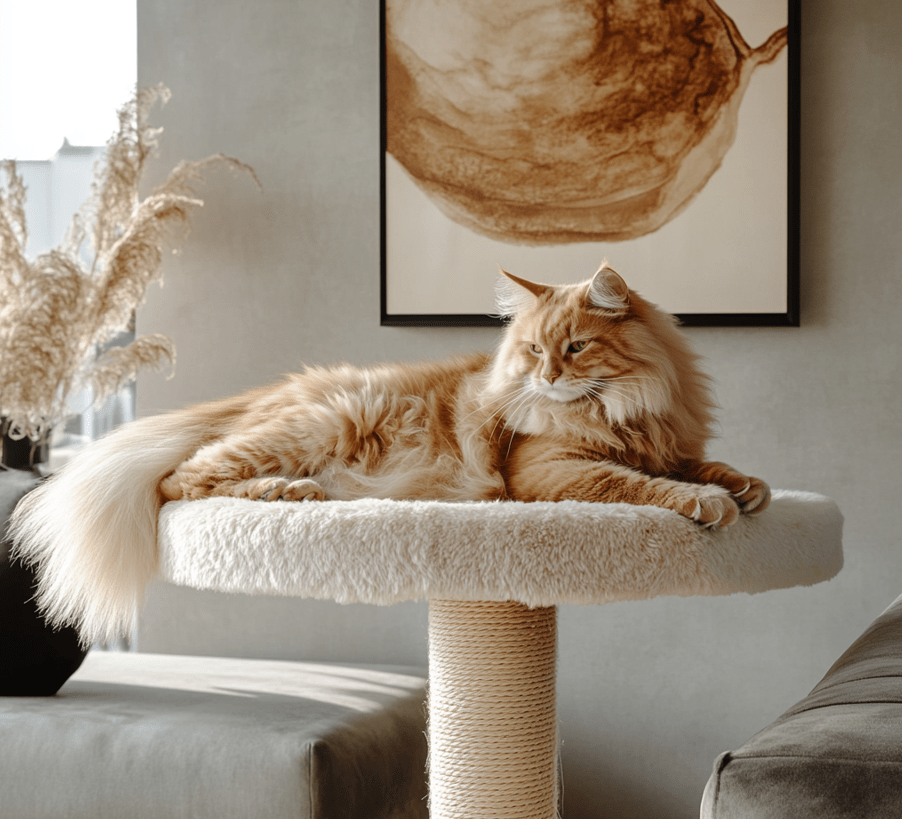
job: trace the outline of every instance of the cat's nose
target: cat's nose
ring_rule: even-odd
[[[561,373],[560,371],[550,371],[543,374],[543,378],[551,384],[553,385],[556,380],[560,377]]]

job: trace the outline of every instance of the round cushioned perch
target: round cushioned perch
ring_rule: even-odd
[[[540,503],[461,503],[376,500],[312,503],[265,503],[226,498],[164,504],[159,521],[160,572],[165,579],[181,585],[230,592],[302,596],[351,603],[389,604],[409,600],[430,600],[430,808],[433,819],[469,816],[550,819],[556,815],[556,724],[554,702],[555,611],[556,604],[597,604],[667,595],[721,595],[813,584],[833,577],[842,567],[842,517],[833,501],[811,493],[775,491],[769,508],[757,518],[744,517],[725,530],[706,530],[672,512],[657,507],[576,502]]]

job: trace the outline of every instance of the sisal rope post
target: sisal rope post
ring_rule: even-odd
[[[555,701],[556,608],[531,608],[516,602],[469,602],[432,599],[429,604],[429,778],[431,819],[554,819],[557,815],[557,727]]]

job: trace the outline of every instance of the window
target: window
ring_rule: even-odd
[[[29,230],[28,255],[32,258],[58,245],[69,225],[73,215],[90,193],[94,166],[117,125],[116,112],[134,93],[137,73],[136,3],[125,0],[43,0],[39,3],[0,0],[0,159],[15,159],[27,190],[26,214]],[[101,410],[92,410],[92,396],[86,390],[72,400],[73,419],[55,435],[50,467],[55,468],[76,447],[134,416],[134,388],[110,398]],[[132,340],[124,333],[122,343]]]

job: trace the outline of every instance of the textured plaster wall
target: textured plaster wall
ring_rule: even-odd
[[[802,161],[802,327],[798,329],[690,329],[716,380],[722,429],[711,454],[770,480],[775,487],[812,489],[837,499],[846,516],[846,567],[835,581],[816,587],[718,599],[671,599],[560,611],[559,688],[566,819],[695,817],[711,764],[718,752],[738,745],[806,693],[854,636],[900,593],[900,397],[902,258],[901,64],[897,56],[902,7],[891,0],[803,0]],[[166,127],[156,177],[178,160],[223,151],[254,165],[264,186],[262,193],[245,179],[215,175],[201,191],[207,205],[197,216],[183,253],[167,264],[166,288],[154,291],[139,316],[139,330],[169,333],[180,348],[176,378],[141,377],[138,412],[149,414],[268,382],[302,364],[421,358],[492,346],[495,331],[379,328],[379,173],[378,4],[374,2],[139,0],[139,82],[169,84],[174,98],[155,120]],[[425,607],[415,603],[380,609],[313,602],[204,594],[160,585],[153,589],[141,622],[138,645],[145,651],[425,663]]]

